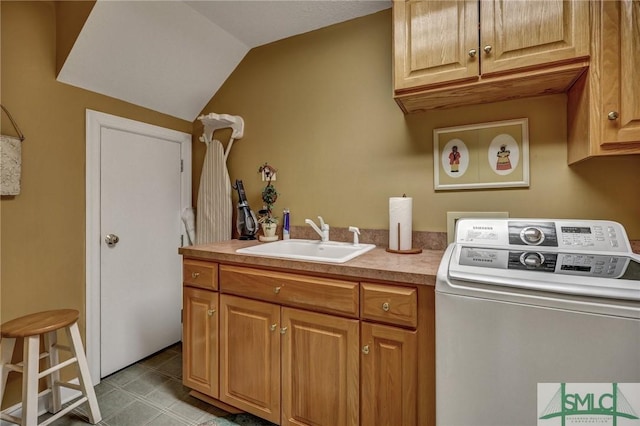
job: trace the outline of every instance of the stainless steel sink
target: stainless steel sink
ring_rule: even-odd
[[[323,242],[316,240],[290,239],[260,244],[253,246],[236,250],[237,253],[268,257],[338,263],[343,263],[363,254],[376,247],[372,244],[361,244],[355,245],[352,243],[328,241],[330,242]]]

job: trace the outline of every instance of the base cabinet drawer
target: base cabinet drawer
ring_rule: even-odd
[[[389,285],[384,285],[368,283],[361,283],[361,294],[362,318],[368,320],[414,328],[417,326],[417,288]]]
[[[212,290],[218,290],[218,265],[215,263],[191,259],[185,259],[183,262],[183,284],[185,285]]]

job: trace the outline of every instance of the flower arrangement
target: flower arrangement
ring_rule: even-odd
[[[267,184],[264,188],[261,195],[263,203],[263,209],[258,211],[259,217],[257,222],[264,224],[278,224],[278,218],[273,215],[273,207],[278,197],[278,193],[275,187],[272,183],[272,178],[277,170],[265,162],[259,169],[258,173],[263,173],[267,180]]]

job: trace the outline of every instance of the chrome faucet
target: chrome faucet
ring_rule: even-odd
[[[319,227],[310,219],[305,219],[305,223],[310,225],[314,230],[317,234],[318,233],[321,238],[322,242],[326,242],[329,241],[329,225],[324,222],[322,217],[318,215],[318,218],[320,222],[320,227]]]

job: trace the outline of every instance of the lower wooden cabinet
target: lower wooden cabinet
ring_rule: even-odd
[[[280,423],[280,306],[273,304],[223,294],[220,298],[220,359],[221,383],[220,400],[228,404],[275,423]]]
[[[417,409],[418,403],[418,355],[417,332],[394,327],[363,322],[361,329],[362,352],[361,359],[361,425],[398,426],[407,426],[418,425]]]
[[[321,425],[354,426],[359,424],[359,321],[279,306],[274,304],[223,294],[220,298],[220,401],[281,425]]]
[[[212,264],[218,272],[219,289],[197,288],[188,274],[183,293],[183,383],[196,391],[194,395],[222,408],[242,410],[280,425],[351,426],[397,426],[430,425],[435,423],[434,287],[348,281],[283,272],[265,271],[255,268]]]
[[[359,320],[282,307],[282,425],[312,425],[355,426],[359,425]]]
[[[214,398],[218,398],[218,368],[219,364],[218,355],[218,293],[211,291],[188,287],[183,287],[183,381],[184,385]]]

